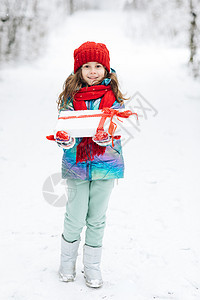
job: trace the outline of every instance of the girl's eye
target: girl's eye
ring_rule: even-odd
[[[98,65],[95,67],[100,68],[101,68],[101,65]]]
[[[88,65],[84,65],[83,68],[88,68],[89,66]]]

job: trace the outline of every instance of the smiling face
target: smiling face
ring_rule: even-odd
[[[105,74],[105,69],[103,65],[97,62],[89,62],[87,63],[82,65],[82,76],[85,82],[89,85],[94,85],[94,84],[99,82],[104,78]]]

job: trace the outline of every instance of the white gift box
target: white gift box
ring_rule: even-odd
[[[75,111],[61,111],[54,131],[54,137],[58,131],[65,131],[72,137],[91,137],[95,135],[98,126],[103,114],[102,110],[79,110]],[[114,116],[112,121],[117,125],[114,135],[119,135],[123,136],[126,135],[130,135],[134,128],[134,124],[136,120],[136,116],[132,115],[128,118],[119,117],[115,115]],[[111,118],[107,116],[104,126],[103,125],[104,129],[107,133],[110,124]],[[117,111],[122,112],[126,111],[126,109],[120,109]]]

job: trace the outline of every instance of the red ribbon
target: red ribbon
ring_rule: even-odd
[[[101,114],[93,114],[91,115],[86,115],[74,116],[60,117],[57,119],[70,119],[81,118],[96,117],[100,117],[103,115]]]
[[[47,139],[53,141],[55,141],[54,135],[53,135],[46,136]]]
[[[127,110],[122,112],[118,110],[106,107],[107,108],[103,108],[102,111],[103,113],[97,129],[96,134],[95,136],[98,137],[98,132],[101,136],[103,130],[105,129],[103,127],[107,117],[110,117],[110,124],[108,129],[108,133],[112,136],[112,145],[114,148],[114,144],[113,139],[115,138],[114,136],[115,130],[116,132],[117,127],[116,123],[113,122],[113,117],[116,116],[119,121],[124,122],[119,119],[120,118],[128,118],[132,115],[136,115],[136,116],[138,120],[138,116],[137,113],[133,113],[131,110]]]

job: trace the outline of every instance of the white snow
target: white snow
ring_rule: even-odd
[[[71,299],[75,300],[84,299],[144,300],[157,299],[194,300],[200,299],[200,220],[199,216],[200,140],[199,114],[200,110],[200,84],[187,75],[186,63],[188,54],[185,48],[166,48],[163,44],[139,43],[126,36],[124,30],[126,26],[125,15],[119,12],[90,11],[77,13],[68,19],[59,30],[52,32],[47,53],[35,62],[1,70],[0,77],[1,101],[0,105],[1,117],[0,133],[1,149],[1,212],[0,225],[1,265],[0,272],[1,278],[0,291],[1,299],[10,300]],[[118,73],[122,89],[130,96],[139,91],[159,112],[154,118],[149,114],[148,119],[140,124],[141,132],[125,145],[126,175],[115,187],[109,204],[103,250],[102,269],[104,284],[103,288],[96,290],[86,288],[82,272],[82,248],[84,241],[84,231],[77,263],[77,280],[73,283],[60,283],[57,275],[60,251],[60,236],[63,228],[64,208],[50,205],[43,197],[42,188],[46,178],[60,171],[61,167],[62,150],[53,143],[45,139],[46,135],[52,134],[57,116],[56,101],[64,81],[73,69],[73,50],[86,40],[103,42],[108,46],[111,56],[111,65]]]

